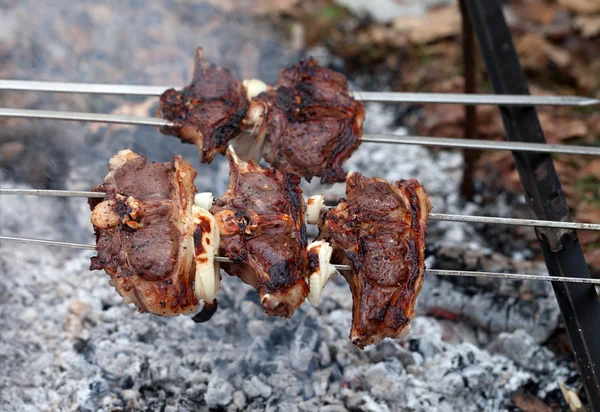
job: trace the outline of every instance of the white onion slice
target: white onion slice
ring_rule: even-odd
[[[202,193],[197,193],[194,198],[194,205],[198,207],[208,211],[213,206],[214,198],[213,194],[210,192],[200,192]]]
[[[317,270],[309,274],[309,293],[307,299],[313,306],[318,306],[320,302],[321,293],[328,281],[337,273],[335,267],[329,263],[332,255],[333,249],[328,242],[322,241],[317,241],[312,243],[307,247],[309,254],[317,254],[319,264]]]
[[[249,100],[257,96],[261,93],[267,91],[267,84],[262,81],[258,79],[249,79],[247,80],[243,80],[243,84],[246,89],[248,98]]]
[[[321,287],[321,283],[320,276],[318,272],[313,272],[309,277],[309,282],[308,280],[309,288],[309,293],[307,299],[312,306],[318,307],[320,303]]]
[[[215,255],[218,253],[220,240],[219,231],[216,220],[213,215],[206,210],[194,205],[192,211],[195,228],[204,223],[205,228],[207,222],[211,231],[202,231],[199,241],[201,242],[200,247],[194,246],[194,252],[196,265],[195,280],[194,288],[197,299],[202,300],[206,303],[212,303],[220,286],[220,269],[218,264],[214,260]]]
[[[322,212],[324,208],[324,198],[322,194],[309,197],[307,201],[307,220],[308,224],[317,224],[320,218]]]

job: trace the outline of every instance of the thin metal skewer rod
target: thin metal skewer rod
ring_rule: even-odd
[[[504,150],[530,152],[558,153],[563,154],[590,155],[596,156],[600,155],[600,147],[568,145],[513,142],[483,140],[421,136],[401,136],[381,134],[374,134],[366,133],[361,138],[362,142],[374,143],[403,144],[470,149],[499,150]]]
[[[37,81],[31,81],[0,79],[0,90],[25,91],[68,93],[97,94],[116,95],[147,96],[160,96],[168,89],[172,88],[181,89],[180,87],[115,84],[87,83],[57,82]]]
[[[34,118],[41,119],[47,119],[73,121],[107,123],[143,126],[174,126],[173,122],[164,119],[158,118],[136,116],[95,113],[43,110],[25,109],[0,108],[0,117]]]
[[[95,245],[88,245],[75,243],[56,241],[39,239],[18,237],[6,236],[0,236],[0,241],[4,241],[14,243],[36,245],[56,247],[61,247],[79,249],[92,250],[96,250]]]
[[[12,189],[0,188],[0,195],[28,195],[50,197],[72,197],[95,198],[105,198],[105,192],[80,191],[66,190],[57,190],[35,189]]]
[[[592,98],[577,96],[540,96],[518,95],[471,94],[449,93],[418,93],[396,92],[374,92],[356,91],[352,93],[355,99],[365,101],[391,103],[430,103],[476,105],[524,106],[539,105],[562,106],[590,106],[600,104],[600,100]],[[11,80],[5,79],[0,81],[0,90],[49,92],[97,94],[145,96],[159,96],[166,90],[170,88],[182,89],[181,87],[163,86],[131,85],[55,82]]]
[[[466,271],[452,270],[426,269],[426,273],[436,275],[466,277],[477,277],[494,278],[518,280],[530,280],[566,282],[595,284],[600,285],[600,279],[564,277],[525,274],[521,274],[490,272]],[[66,242],[54,241],[40,239],[16,237],[4,236],[0,236],[0,241],[5,241],[15,243],[45,246],[75,248],[75,249],[96,250],[95,245],[89,245]],[[226,257],[216,256],[214,261],[222,263],[232,263],[233,261]],[[352,268],[347,265],[333,265],[339,271],[348,271]]]
[[[590,223],[566,222],[530,219],[508,218],[485,216],[462,215],[435,213],[429,213],[429,219],[434,220],[459,222],[480,223],[499,224],[519,226],[538,227],[560,228],[567,229],[592,230],[600,231],[600,224]]]
[[[600,100],[591,98],[576,96],[547,96],[513,95],[475,94],[449,93],[419,93],[397,92],[353,92],[353,97],[358,100],[367,101],[389,103],[425,103],[448,104],[477,105],[520,106],[591,106],[600,104]]]
[[[430,269],[426,269],[426,273],[441,276],[472,277],[495,278],[510,280],[523,280],[546,281],[551,281],[575,283],[584,283],[600,285],[600,279],[565,277],[540,275],[520,274],[493,272],[469,271]]]
[[[423,136],[403,136],[365,133],[361,138],[362,142],[384,144],[403,144],[472,149],[521,151],[600,156],[600,147],[550,144],[544,144],[465,139]],[[148,117],[108,114],[60,111],[25,109],[0,108],[0,117],[13,117],[95,122],[133,125],[138,126],[174,126],[174,123],[165,119]]]
[[[537,227],[543,227],[600,231],[600,224],[590,223],[566,222],[529,219],[508,218],[485,216],[457,215],[453,214],[433,213],[429,213],[429,220],[461,222],[501,224],[507,225]],[[26,195],[43,196],[97,198],[104,198],[105,194],[101,192],[62,190],[24,189],[0,188],[0,195]]]

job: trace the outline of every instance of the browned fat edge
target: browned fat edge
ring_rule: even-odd
[[[181,209],[186,209],[188,200],[187,197],[187,193],[185,189],[185,186],[181,174],[176,168],[175,173],[177,181],[178,195],[180,204],[179,205]],[[176,162],[178,157],[174,157],[172,161]]]
[[[184,282],[184,277],[181,273],[184,270],[183,265],[180,269],[180,275],[178,277],[178,281],[176,287],[173,291],[172,296],[174,299],[170,307],[177,313],[179,312],[175,309],[180,309],[180,312],[186,310],[190,306],[195,306],[198,302],[193,290],[191,282],[187,286]]]
[[[410,256],[412,267],[411,275],[407,283],[408,287],[402,288],[402,298],[404,299],[406,295],[410,294],[414,291],[415,283],[421,273],[421,268],[420,261],[421,255],[420,251],[425,234],[425,227],[422,228],[420,224],[420,213],[422,212],[419,207],[419,202],[416,190],[419,184],[413,180],[412,181],[404,182],[401,181],[397,182],[398,188],[403,183],[407,183],[405,189],[409,194],[409,199],[411,215],[411,225],[412,227],[410,240],[409,244],[410,248],[409,256]]]
[[[300,240],[302,248],[306,248],[307,242],[306,226],[303,219],[301,219],[303,210],[302,209],[301,190],[298,186],[299,180],[298,176],[286,173],[284,176],[286,193],[291,201],[291,217],[294,222],[301,221],[300,236]]]

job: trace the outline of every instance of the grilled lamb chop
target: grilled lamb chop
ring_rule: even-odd
[[[146,159],[128,150],[122,150],[110,160],[109,172],[102,185],[95,186],[92,190],[107,193],[104,199],[89,199],[96,238],[98,256],[92,257],[90,270],[104,269],[110,277],[110,283],[127,303],[134,303],[140,311],[169,316],[192,313],[198,309],[200,303],[194,292],[195,283],[207,309],[215,307],[214,294],[216,290],[204,291],[198,277],[204,268],[202,259],[212,266],[212,256],[206,256],[216,238],[210,234],[211,229],[216,232],[216,224],[211,224],[212,216],[206,216],[194,209],[194,196],[196,189],[193,182],[197,172],[179,156],[175,156],[172,162],[148,164]]]
[[[232,150],[226,152],[230,167],[230,182],[226,193],[216,201],[211,210],[216,219],[220,232],[220,255],[224,255],[237,262],[221,265],[225,271],[255,288],[260,295],[262,303],[268,314],[283,317],[291,317],[296,308],[304,301],[308,293],[308,288],[305,278],[307,267],[305,212],[305,205],[297,176],[283,174],[272,168],[262,169],[253,161],[246,162],[239,159]]]
[[[361,348],[367,345],[376,344],[386,337],[401,338],[409,332],[409,322],[413,317],[416,298],[421,288],[425,269],[424,258],[426,224],[431,205],[423,187],[415,180],[402,180],[392,183],[379,178],[368,178],[351,171],[346,180],[347,198],[323,215],[319,224],[319,238],[330,242],[334,249],[334,260],[338,258],[351,265],[352,271],[342,272],[350,286],[353,298],[353,318],[350,338],[354,344]]]
[[[176,122],[174,127],[160,127],[162,133],[179,137],[182,141],[195,144],[199,149],[202,163],[210,163],[217,153],[225,153],[229,140],[239,135],[241,125],[246,113],[248,102],[246,89],[242,83],[232,76],[229,70],[214,65],[204,60],[202,49],[196,50],[194,75],[191,84],[180,91],[170,89],[164,92],[160,99],[160,105],[157,116]]]
[[[310,180],[314,176],[321,176],[321,183],[343,182],[346,175],[341,165],[359,145],[365,113],[362,103],[350,97],[348,85],[344,76],[331,70],[319,66],[315,60],[311,58],[282,71],[274,87],[252,99],[244,124],[245,133],[235,142],[242,158],[258,160],[261,155],[274,167],[282,172],[298,174]]]

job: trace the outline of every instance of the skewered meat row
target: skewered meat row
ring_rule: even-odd
[[[319,226],[319,239],[329,241],[333,247],[336,261],[342,261],[352,266],[352,271],[343,273],[350,286],[353,298],[353,317],[350,338],[354,344],[361,348],[368,345],[377,343],[386,337],[401,338],[407,334],[410,320],[414,317],[414,306],[423,281],[424,269],[425,231],[431,205],[423,187],[415,180],[402,180],[390,183],[380,178],[367,178],[358,173],[350,172],[346,180],[347,198],[322,216]]]
[[[239,82],[225,69],[217,67],[203,60],[200,48],[196,53],[196,67],[192,83],[180,92],[170,89],[161,96],[158,116],[175,121],[177,126],[160,128],[162,133],[178,136],[184,141],[195,143],[200,150],[202,162],[211,162],[217,152],[224,153],[229,140],[236,138],[236,149],[242,159],[259,161],[262,157],[274,167],[284,173],[294,173],[309,180],[318,175],[323,183],[343,182],[346,175],[341,165],[359,146],[365,114],[362,103],[352,98],[345,77],[341,74],[319,66],[315,60],[310,58],[282,71],[274,87],[268,87],[261,82],[255,80]]]
[[[147,164],[146,159],[130,151],[122,151],[111,159],[108,175],[103,183],[92,190],[106,193],[104,199],[89,199],[99,255],[92,258],[91,269],[105,269],[118,293],[141,310],[168,316],[194,313],[204,300],[203,311],[194,318],[198,321],[207,321],[216,309],[216,295],[220,280],[219,265],[214,263],[217,253],[228,257],[234,262],[223,264],[223,269],[256,289],[268,314],[289,318],[305,299],[316,306],[326,282],[336,273],[330,259],[351,264],[352,271],[343,275],[350,285],[353,298],[352,342],[361,348],[387,337],[398,338],[406,332],[423,278],[424,266],[425,228],[430,205],[423,188],[414,180],[389,183],[382,179],[365,177],[353,172],[347,178],[347,198],[334,208],[323,212],[323,196],[310,198],[307,206],[302,197],[297,176],[281,173],[272,168],[262,169],[253,161],[241,161],[232,150],[227,152],[231,170],[229,188],[219,200],[197,194],[193,182],[196,172],[177,155],[172,162]],[[305,215],[311,223],[319,221],[319,240],[307,245]]]
[[[127,303],[134,303],[140,311],[170,316],[195,312],[199,307],[199,300],[205,301],[203,311],[198,319],[206,320],[216,309],[215,295],[220,281],[219,265],[213,261],[217,252],[227,256],[236,262],[224,265],[224,270],[256,288],[268,315],[290,317],[306,298],[308,291],[305,275],[308,263],[306,246],[305,205],[297,176],[283,174],[272,168],[264,170],[254,163],[241,161],[231,150],[227,153],[231,169],[230,185],[225,194],[212,205],[212,201],[202,208],[194,204],[196,189],[192,183],[197,173],[177,155],[172,162],[148,164],[145,158],[127,150],[120,152],[111,159],[108,174],[103,184],[96,186],[92,190],[106,193],[104,200],[90,199],[92,222],[96,235],[98,256],[92,258],[91,270],[104,269],[111,278],[110,282]]]

